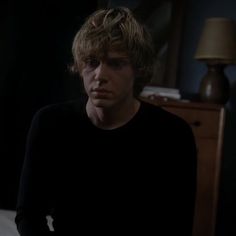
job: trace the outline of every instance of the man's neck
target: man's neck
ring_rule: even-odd
[[[89,118],[94,125],[102,129],[114,129],[120,127],[124,125],[132,119],[138,111],[140,106],[140,102],[136,99],[134,98],[130,100],[130,101],[123,104],[119,104],[116,106],[111,108],[107,108],[97,107],[92,103],[90,99],[88,101],[86,105],[86,111]]]

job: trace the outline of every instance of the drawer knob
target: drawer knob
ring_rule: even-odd
[[[195,121],[191,123],[192,126],[197,127],[201,126],[201,122],[199,121]]]

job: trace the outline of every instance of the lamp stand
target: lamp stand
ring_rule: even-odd
[[[228,79],[224,73],[225,64],[215,64],[207,63],[208,71],[206,75],[203,78],[200,85],[200,89],[199,91],[200,95],[200,99],[204,102],[213,103],[224,104],[228,101],[230,92],[230,88]]]

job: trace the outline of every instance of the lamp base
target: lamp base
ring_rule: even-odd
[[[207,73],[203,78],[200,85],[200,89],[199,92],[201,101],[211,103],[224,104],[228,101],[230,92],[230,89],[229,82],[227,78],[224,73],[224,71],[225,65],[221,64],[207,64],[208,68],[208,72]]]

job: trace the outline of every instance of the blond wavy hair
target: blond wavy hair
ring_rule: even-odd
[[[74,60],[71,70],[75,72],[80,73],[85,61],[90,57],[93,56],[97,58],[105,58],[107,53],[111,50],[119,52],[124,52],[128,54],[131,63],[134,69],[138,72],[134,82],[134,95],[138,95],[146,84],[150,81],[153,73],[154,53],[154,49],[151,36],[145,26],[139,23],[128,8],[122,7],[116,7],[118,8],[102,9],[96,11],[91,15],[87,19],[75,36],[72,47],[72,52]]]

